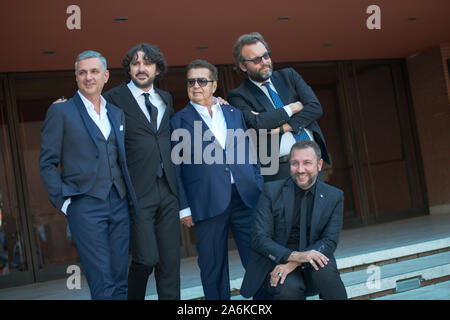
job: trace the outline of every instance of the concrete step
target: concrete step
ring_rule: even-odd
[[[374,299],[375,300],[450,300],[450,280],[442,282],[436,284],[424,286],[416,289],[394,294],[390,294]]]
[[[450,276],[450,251],[445,252],[408,260],[387,264],[380,266],[373,266],[366,269],[342,274],[341,276],[346,288],[349,299],[369,299],[390,293],[394,293],[400,287],[409,285],[405,280],[410,280],[410,285],[414,286],[413,281],[419,286],[441,280],[447,280]]]
[[[421,285],[425,285],[435,281],[442,281],[450,276],[450,237],[398,247],[391,248],[344,257],[337,257],[337,264],[349,298],[354,299],[368,299],[395,292],[397,283],[410,278],[419,277]],[[186,300],[195,299],[204,299],[203,289],[201,285],[184,288],[181,291],[181,298]],[[242,281],[242,276],[229,281],[233,299],[245,299],[238,294]],[[374,281],[375,273],[379,273],[380,277],[379,282]],[[156,299],[157,295],[150,295],[146,299]],[[307,299],[318,299],[318,295]]]
[[[439,253],[450,251],[450,237],[434,240],[409,245],[405,245],[397,247],[380,250],[344,257],[339,257],[337,254],[337,266],[341,273],[343,273],[365,269],[369,266],[374,264],[379,266],[396,262],[418,258],[429,255]]]

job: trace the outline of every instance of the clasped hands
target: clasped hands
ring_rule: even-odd
[[[326,256],[318,251],[314,250],[311,250],[302,252],[296,251],[292,252],[288,259],[288,262],[284,264],[280,264],[275,267],[270,274],[270,286],[277,287],[278,283],[283,284],[287,276],[299,266],[303,263],[310,263],[315,270],[318,271],[320,266],[321,269],[326,266],[329,260]]]

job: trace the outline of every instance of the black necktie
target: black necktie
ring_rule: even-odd
[[[145,104],[150,114],[150,117],[151,123],[156,132],[157,130],[157,121],[158,109],[150,102],[149,97],[150,94],[148,93],[143,93],[143,94],[145,98]]]
[[[307,227],[308,221],[307,202],[307,198],[309,191],[305,191],[303,196],[301,200],[300,211],[300,234],[299,247],[299,251],[303,251],[303,249],[307,247]]]
[[[150,102],[149,97],[150,93],[143,93],[143,94],[145,98],[145,104],[150,114],[151,123],[156,133],[157,131],[157,121],[158,109]],[[161,178],[163,174],[161,154],[160,155],[160,164],[158,165],[157,172],[156,171],[157,176]]]

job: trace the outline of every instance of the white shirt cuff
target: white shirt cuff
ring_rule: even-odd
[[[290,117],[292,117],[293,114],[290,107],[287,105],[283,107],[283,108],[289,116]]]
[[[191,211],[190,207],[183,209],[179,212],[180,218],[181,219],[192,215],[191,212]]]
[[[71,202],[71,198],[68,198],[64,203],[61,209],[62,212],[66,215],[67,215],[67,209]]]

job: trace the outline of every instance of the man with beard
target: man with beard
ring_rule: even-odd
[[[312,90],[294,69],[288,68],[274,71],[268,45],[260,34],[256,33],[245,34],[238,38],[233,48],[233,55],[237,70],[248,75],[239,87],[229,92],[227,96],[228,102],[243,112],[247,127],[256,129],[259,133],[259,140],[258,147],[262,168],[262,173],[265,173],[264,167],[269,167],[267,163],[263,162],[261,156],[261,148],[266,149],[271,159],[278,158],[279,162],[279,171],[275,174],[265,174],[264,181],[271,181],[289,177],[289,150],[294,143],[303,139],[316,141],[320,146],[324,161],[330,163],[324,138],[317,121],[322,115],[322,108],[317,98]],[[271,150],[276,147],[271,145],[271,136],[274,134],[278,135],[279,149]],[[267,147],[264,145],[267,140]]]
[[[252,250],[240,292],[245,297],[254,296],[261,287],[271,294],[277,300],[301,300],[308,296],[319,293],[323,299],[347,299],[346,291],[339,274],[334,255],[342,225],[344,196],[342,191],[317,179],[323,163],[319,146],[315,142],[305,139],[294,144],[290,152],[290,177],[265,184],[257,207],[252,236]]]
[[[123,60],[123,66],[131,81],[124,83],[104,93],[106,100],[122,108],[125,114],[126,125],[125,140],[127,163],[138,202],[138,212],[136,221],[131,225],[131,242],[132,260],[128,277],[128,298],[143,300],[145,296],[148,278],[154,269],[158,296],[159,299],[180,299],[180,228],[178,212],[177,187],[174,167],[171,161],[170,118],[173,113],[172,98],[169,93],[154,87],[154,80],[163,76],[167,68],[164,56],[155,46],[144,43],[133,47]]]

